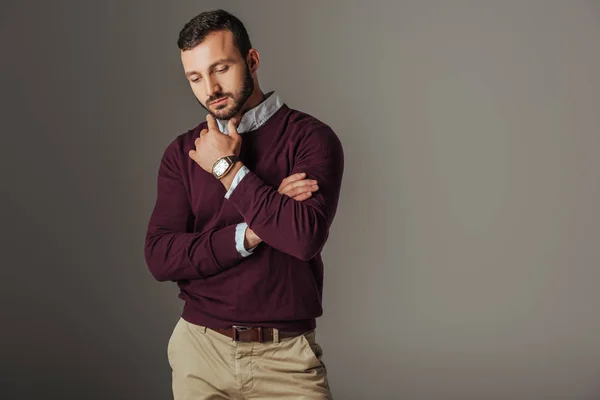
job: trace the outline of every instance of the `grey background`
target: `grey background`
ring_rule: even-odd
[[[221,6],[237,14],[245,23],[262,60],[259,76],[264,90],[276,89],[288,104],[328,122],[340,136],[346,152],[346,171],[338,214],[326,249],[325,316],[319,320],[318,338],[324,348],[332,388],[337,399],[600,399],[600,158],[600,3],[596,1],[286,1],[63,1],[4,1],[0,7],[2,212],[1,287],[2,298],[0,396],[5,399],[170,399],[170,375],[165,346],[182,307],[174,284],[155,282],[145,267],[142,250],[145,228],[154,202],[157,165],[165,146],[177,135],[196,125],[205,116],[184,80],[175,37],[185,22],[201,11]]]

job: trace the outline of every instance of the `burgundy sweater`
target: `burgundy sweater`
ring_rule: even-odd
[[[182,317],[190,322],[209,327],[220,328],[234,325],[271,327],[292,331],[314,329],[316,320],[322,313],[323,265],[320,253],[326,241],[337,207],[344,166],[343,150],[340,141],[330,127],[310,115],[291,109],[285,103],[267,122],[255,130],[242,134],[241,161],[250,171],[238,184],[229,199],[225,199],[226,189],[217,179],[197,165],[188,155],[206,122],[177,137],[164,152],[158,172],[157,200],[149,222],[145,244],[145,257],[150,272],[158,281],[176,281],[180,289],[179,297],[185,301]],[[300,202],[278,193],[277,189],[285,177],[303,171],[309,179],[317,179],[319,188],[310,199]],[[244,221],[264,241],[249,256],[243,257],[235,247],[235,226]]]

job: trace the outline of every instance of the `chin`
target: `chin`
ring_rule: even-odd
[[[226,112],[221,112],[217,111],[212,113],[214,117],[220,120],[228,120],[232,117],[230,117],[230,113]]]
[[[217,119],[224,120],[228,120],[234,117],[237,113],[235,109],[233,108],[229,108],[225,109],[213,110],[213,117],[214,115]]]

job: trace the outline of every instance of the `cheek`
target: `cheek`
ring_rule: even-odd
[[[202,87],[200,84],[191,84],[191,88],[195,96],[201,103],[205,105],[206,104],[207,96],[206,96]]]
[[[235,94],[240,91],[244,81],[244,75],[242,74],[236,73],[232,73],[224,79],[221,80],[221,86],[224,92],[234,93]]]

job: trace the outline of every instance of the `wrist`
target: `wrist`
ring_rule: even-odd
[[[243,164],[241,161],[237,161],[232,167],[226,174],[226,175],[221,178],[220,181],[224,186],[226,190],[229,190],[236,175],[239,171],[242,168]]]
[[[247,228],[245,234],[244,242],[244,246],[246,249],[250,249],[255,247],[261,243],[263,241],[249,228]]]

